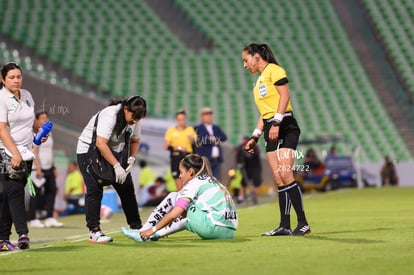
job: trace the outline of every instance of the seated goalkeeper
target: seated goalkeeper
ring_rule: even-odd
[[[151,214],[147,221],[141,229],[137,230],[126,228],[122,228],[122,232],[127,236],[137,241],[154,241],[160,238],[185,229],[194,233],[203,239],[233,239],[238,223],[236,208],[231,196],[225,187],[212,176],[211,169],[207,158],[194,154],[189,154],[182,159],[179,166],[180,175],[179,178],[182,182],[183,186],[179,192],[173,192],[169,194]]]

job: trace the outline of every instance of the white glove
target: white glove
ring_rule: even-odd
[[[117,183],[119,184],[123,184],[125,181],[128,174],[120,164],[119,162],[113,166],[115,173],[115,178]]]
[[[129,166],[125,169],[126,173],[129,173],[131,170],[134,164],[136,159],[134,158],[136,157],[130,156],[127,161],[128,165]]]

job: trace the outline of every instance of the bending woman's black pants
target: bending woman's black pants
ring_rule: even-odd
[[[90,230],[100,226],[100,214],[101,202],[103,195],[103,186],[97,182],[87,171],[87,162],[89,158],[87,153],[85,154],[78,154],[77,158],[81,174],[82,174],[86,187],[85,206],[85,210],[87,226]],[[131,228],[137,229],[142,227],[142,223],[139,212],[133,183],[131,175],[129,173],[124,184],[113,183],[112,185],[120,197],[122,206],[127,222]]]

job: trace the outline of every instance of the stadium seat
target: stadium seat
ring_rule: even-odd
[[[363,2],[379,33],[384,42],[388,52],[394,61],[411,92],[414,93],[414,88],[409,84],[412,77],[414,65],[414,60],[412,57],[412,53],[414,49],[414,45],[412,27],[414,23],[414,19],[413,5],[411,1],[397,0],[382,0],[374,2],[368,0],[364,0]]]

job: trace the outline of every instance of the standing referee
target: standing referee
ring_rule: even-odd
[[[274,180],[278,188],[279,204],[281,219],[279,226],[275,229],[271,231],[263,233],[262,236],[271,236],[290,235],[299,236],[311,233],[311,230],[306,219],[303,204],[302,195],[299,184],[295,181],[293,173],[294,167],[294,154],[299,140],[300,130],[296,120],[293,115],[293,110],[290,100],[290,95],[288,87],[288,81],[285,70],[279,65],[270,48],[267,44],[260,44],[252,43],[243,48],[242,53],[243,67],[251,72],[260,74],[255,84],[253,91],[254,99],[260,114],[256,128],[253,133],[245,148],[248,152],[252,152],[260,136],[264,134],[267,159],[273,175]],[[298,225],[292,232],[290,224],[290,210],[292,204],[298,217]]]

